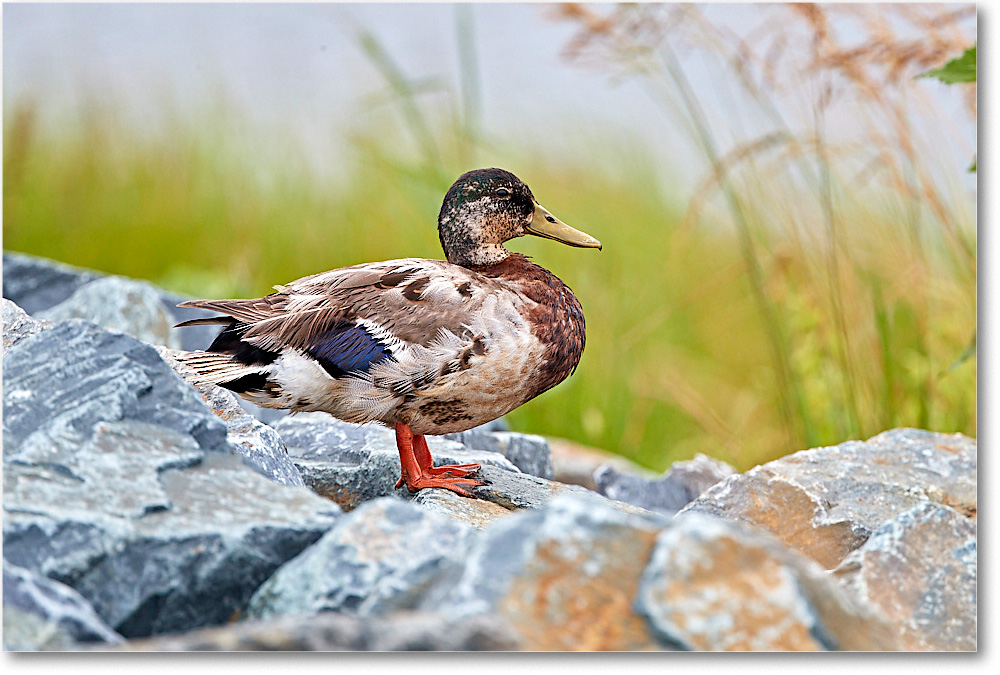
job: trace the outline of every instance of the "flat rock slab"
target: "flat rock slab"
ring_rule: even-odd
[[[520,645],[515,634],[498,617],[482,616],[455,619],[431,613],[404,612],[382,617],[362,617],[332,613],[306,617],[285,617],[269,620],[243,621],[223,627],[208,628],[179,635],[133,641],[117,649],[121,651],[349,651],[509,651],[518,649]]]
[[[975,651],[977,647],[977,528],[974,521],[945,506],[929,502],[924,502],[888,521],[871,536],[862,547],[850,554],[833,573],[842,586],[860,600],[876,608],[897,631],[901,649],[919,651]]]
[[[854,441],[835,446],[802,451],[726,479],[712,487],[680,513],[704,513],[747,523],[768,530],[788,546],[811,557],[828,569],[836,567],[847,555],[861,546],[882,524],[925,500],[945,505],[969,517],[975,518],[977,474],[976,441],[960,434],[949,435],[913,429],[897,429],[882,433],[865,442]]]
[[[480,534],[470,547],[462,574],[429,590],[422,607],[456,617],[473,616],[486,613],[497,616],[509,624],[526,650],[631,650],[660,648],[644,622],[632,609],[640,578],[662,520],[623,513],[601,497],[591,494],[565,494],[550,500],[543,509],[523,511],[496,522]]]
[[[662,643],[684,649],[707,651],[771,651],[884,650],[896,647],[890,628],[839,588],[815,562],[785,549],[776,541],[737,524],[696,514],[679,518],[658,535],[651,560],[644,573],[636,605]]]
[[[248,606],[247,617],[264,618],[285,615],[304,615],[330,611],[365,616],[415,608],[427,587],[437,581],[456,576],[460,571],[464,555],[475,533],[472,528],[413,504],[388,497],[366,503],[345,516],[316,543],[298,556],[286,563],[255,593]]]

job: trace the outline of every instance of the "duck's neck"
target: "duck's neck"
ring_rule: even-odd
[[[499,264],[513,254],[501,244],[486,244],[464,245],[472,242],[453,242],[451,246],[443,245],[447,261],[468,268],[475,268]]]

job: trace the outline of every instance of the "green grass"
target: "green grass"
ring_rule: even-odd
[[[497,143],[476,146],[478,164],[509,167],[528,182],[541,202],[567,222],[602,239],[604,252],[574,249],[543,240],[517,240],[511,247],[529,254],[569,283],[583,303],[588,323],[588,346],[576,375],[508,416],[514,429],[566,438],[611,450],[657,470],[702,451],[746,468],[813,444],[831,444],[904,425],[975,434],[976,378],[974,358],[949,371],[976,331],[975,269],[954,261],[932,236],[913,237],[907,205],[891,195],[869,195],[861,201],[838,194],[837,266],[832,277],[821,221],[783,230],[772,222],[813,217],[768,178],[742,185],[740,197],[759,267],[761,289],[754,289],[739,235],[709,206],[702,217],[686,221],[682,200],[636,148],[626,154],[595,139],[574,158],[539,159]],[[271,285],[334,267],[396,257],[441,257],[434,223],[447,180],[421,170],[426,160],[399,138],[355,130],[346,181],[325,181],[312,174],[286,140],[253,137],[230,111],[205,126],[174,124],[160,136],[136,134],[107,111],[93,110],[82,126],[44,130],[34,123],[31,107],[8,109],[4,140],[4,247],[107,272],[145,278],[171,290],[198,297],[248,297],[267,293]],[[790,422],[782,411],[786,393],[775,369],[770,334],[759,309],[759,291],[773,305],[793,381],[802,399]],[[458,176],[468,138],[447,128],[436,129],[441,175]]]

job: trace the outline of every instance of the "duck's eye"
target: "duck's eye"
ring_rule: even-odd
[[[496,197],[505,198],[510,197],[511,193],[508,189],[504,188],[498,188],[494,193]]]

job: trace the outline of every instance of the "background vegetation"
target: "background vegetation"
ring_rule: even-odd
[[[575,377],[508,416],[513,427],[609,449],[657,470],[702,451],[745,468],[806,447],[864,438],[897,425],[976,434],[976,210],[965,171],[935,149],[962,125],[975,124],[975,83],[953,87],[965,104],[966,119],[933,119],[920,89],[939,84],[914,78],[972,46],[964,22],[975,7],[793,6],[751,37],[731,35],[690,6],[621,6],[600,14],[585,6],[565,5],[549,18],[572,23],[578,32],[565,49],[571,67],[591,68],[595,77],[639,77],[704,160],[695,193],[684,195],[641,149],[642,129],[628,152],[606,139],[588,138],[572,155],[536,154],[480,130],[475,101],[478,73],[469,69],[448,105],[431,105],[370,34],[358,42],[384,75],[389,105],[373,106],[365,124],[349,131],[352,153],[335,159],[349,178],[334,181],[311,172],[291,138],[255,136],[225,100],[201,117],[180,110],[159,134],[140,133],[120,119],[112,102],[92,105],[74,124],[42,128],[32,101],[4,101],[3,247],[150,281],[196,297],[250,297],[299,276],[358,262],[408,256],[441,257],[434,224],[444,190],[459,173],[476,165],[515,168],[550,211],[603,240],[604,252],[581,251],[538,240],[514,243],[572,285],[588,315],[588,349]],[[721,107],[704,95],[690,64],[700,61],[737,105]],[[832,25],[851,20],[862,38],[845,47]],[[847,113],[854,135],[841,139]]]

